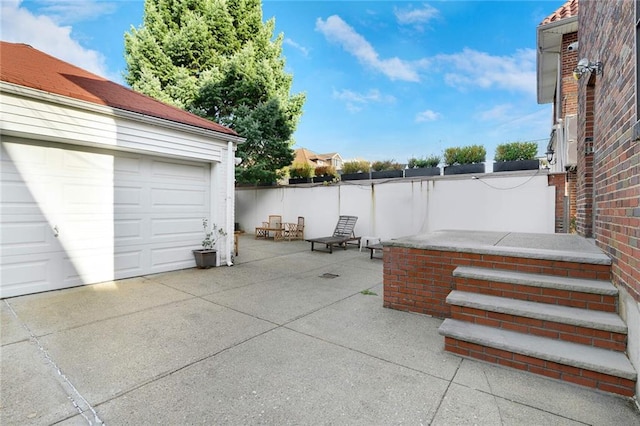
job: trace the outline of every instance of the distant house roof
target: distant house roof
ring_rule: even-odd
[[[334,153],[318,154],[317,153],[317,157],[322,159],[325,160],[330,160],[336,157],[340,157],[339,153],[333,152]]]
[[[294,159],[293,164],[302,164],[306,163],[311,165],[316,166],[319,160],[331,162],[332,158],[339,157],[341,156],[337,153],[318,154],[305,148],[299,148],[294,151]]]
[[[28,45],[4,42],[0,42],[0,80],[10,83],[50,93],[158,118],[189,125],[230,135],[237,136],[236,132],[228,128],[180,109],[161,102],[51,56]]]
[[[553,101],[557,85],[558,71],[558,55],[562,55],[561,49],[562,43],[562,35],[578,31],[578,0],[569,0],[553,13],[543,20],[537,28],[537,100],[539,104],[549,103]]]
[[[304,148],[299,148],[294,151],[294,159],[293,163],[304,164],[315,164],[314,160],[318,158],[315,153]]]

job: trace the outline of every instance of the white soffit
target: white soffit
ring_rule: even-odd
[[[558,59],[562,45],[562,35],[578,31],[578,18],[575,16],[541,26],[537,27],[537,100],[539,104],[552,103],[556,89],[558,73]]]

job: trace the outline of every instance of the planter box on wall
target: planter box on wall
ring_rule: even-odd
[[[311,183],[313,179],[309,178],[290,178],[288,182],[291,186],[291,184],[296,184]]]
[[[365,173],[363,172],[359,173],[347,173],[341,174],[341,176],[340,177],[342,181],[351,180],[366,180],[370,179],[370,173],[368,172]]]
[[[507,161],[502,161],[494,162],[493,167],[494,172],[512,171],[531,170],[536,170],[540,168],[540,164],[538,159],[533,160],[529,160]]]
[[[196,266],[201,269],[206,269],[217,266],[217,250],[209,250],[199,249],[197,250],[193,250],[194,257],[196,262]]]
[[[437,176],[441,175],[439,167],[428,167],[426,168],[415,168],[405,169],[404,172],[405,177],[428,176]]]
[[[446,166],[444,169],[444,175],[466,174],[481,173],[485,173],[485,167],[484,163],[475,163],[473,164],[466,164],[450,166]]]
[[[313,178],[313,181],[314,183],[331,182],[335,177],[331,175],[329,176],[317,176]]]
[[[371,179],[379,179],[394,178],[403,177],[403,170],[385,170],[381,171],[375,171],[371,172]]]

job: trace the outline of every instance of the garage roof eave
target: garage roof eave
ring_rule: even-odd
[[[188,132],[206,134],[222,140],[226,142],[232,142],[238,144],[244,143],[246,139],[239,136],[240,135],[216,131],[211,129],[206,129],[201,127],[170,120],[123,109],[115,108],[113,109],[114,115],[130,119],[152,123],[152,124],[175,128]]]

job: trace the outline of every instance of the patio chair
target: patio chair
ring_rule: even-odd
[[[266,239],[270,237],[273,232],[273,238],[277,241],[283,239],[283,229],[282,216],[278,215],[270,215],[268,222],[262,222],[262,226],[255,228],[255,238],[257,239],[261,237]]]
[[[285,223],[284,230],[284,238],[290,240],[288,241],[295,240],[300,239],[300,240],[304,239],[304,217],[298,217],[297,223]]]
[[[324,244],[329,253],[332,253],[334,245],[339,246],[346,250],[348,244],[360,245],[360,237],[355,237],[354,229],[358,216],[340,216],[334,232],[332,236],[319,238],[307,239],[304,241],[311,242],[311,251],[314,251],[314,247],[315,243]]]

